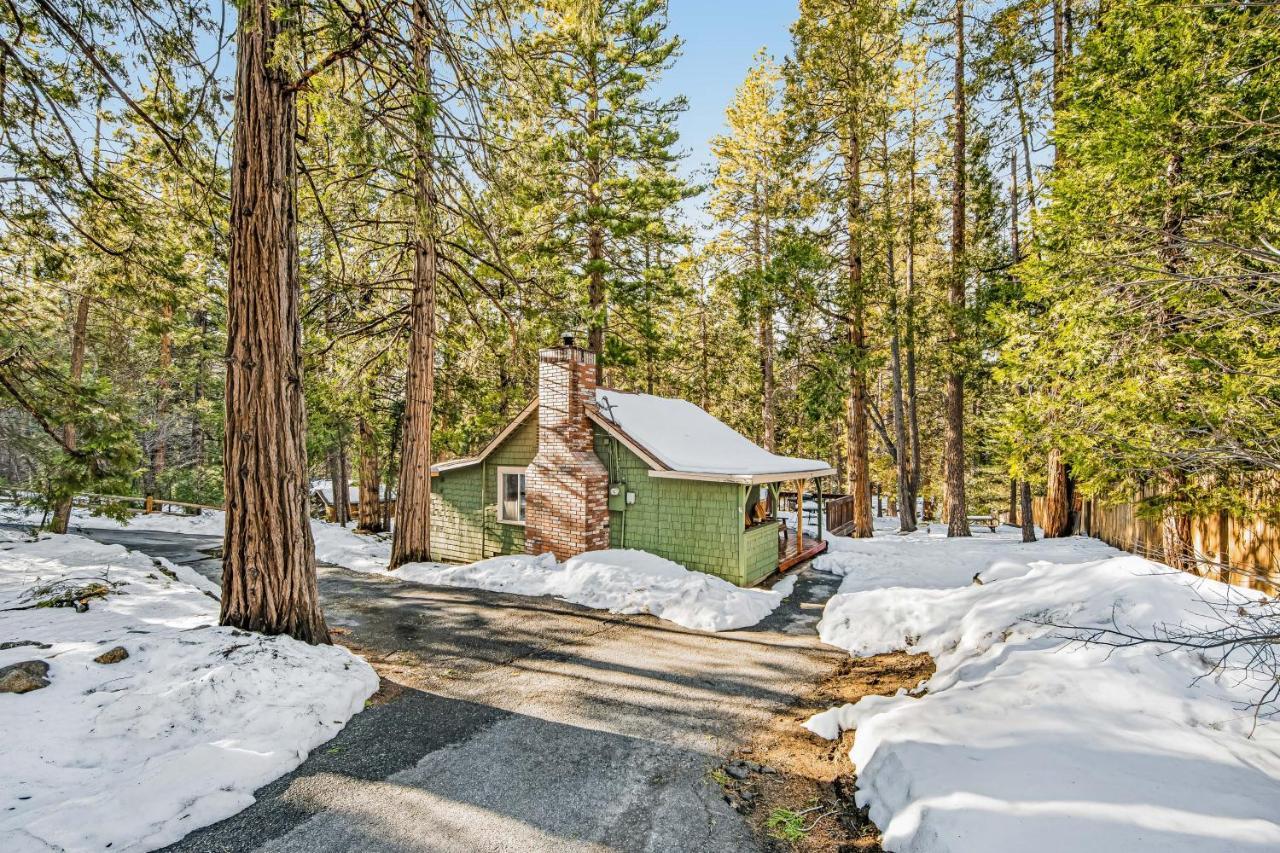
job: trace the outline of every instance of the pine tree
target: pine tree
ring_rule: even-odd
[[[830,211],[843,219],[842,263],[846,282],[838,304],[846,326],[845,357],[849,388],[847,419],[849,488],[853,498],[853,536],[872,536],[868,404],[870,355],[866,321],[868,294],[864,273],[864,240],[873,214],[864,202],[863,170],[866,151],[885,112],[876,105],[883,98],[897,46],[896,15],[884,4],[859,0],[801,0],[799,18],[792,28],[795,56],[791,71],[793,100],[805,138],[828,166],[819,177],[826,194],[840,209]]]

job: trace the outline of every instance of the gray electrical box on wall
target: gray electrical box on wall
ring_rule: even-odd
[[[614,482],[609,484],[607,505],[609,510],[621,512],[625,511],[628,503],[625,483],[621,482]]]

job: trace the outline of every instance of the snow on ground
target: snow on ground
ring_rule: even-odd
[[[870,804],[870,817],[883,831],[886,851],[1013,851],[1280,851],[1280,725],[1262,723],[1252,737],[1249,706],[1264,684],[1209,674],[1206,662],[1190,654],[1140,646],[1115,650],[1065,641],[1074,626],[1126,626],[1149,632],[1156,623],[1208,624],[1226,603],[1256,598],[1259,594],[1188,575],[1081,537],[1022,545],[1012,527],[956,541],[924,534],[838,542],[838,550],[819,559],[819,567],[845,576],[839,593],[828,602],[819,630],[823,640],[861,656],[903,649],[932,654],[938,668],[920,696],[873,697],[819,714],[806,725],[817,734],[833,738],[842,727],[858,729],[850,757],[859,771],[859,805]]]
[[[584,553],[559,564],[552,554],[500,556],[467,565],[409,564],[392,574],[418,583],[467,587],[531,596],[550,595],[585,606],[623,614],[647,613],[687,628],[709,631],[730,630],[754,625],[774,610],[790,591],[789,585],[777,591],[740,588],[716,576],[690,570],[679,564],[644,551],[628,549],[613,549]]]
[[[253,802],[253,790],[299,765],[310,750],[334,736],[377,687],[377,677],[367,663],[338,646],[317,646],[217,627],[218,605],[209,584],[191,571],[117,546],[102,545],[77,536],[55,536],[28,543],[11,531],[0,532],[0,641],[34,641],[51,647],[22,646],[0,651],[0,668],[20,661],[45,660],[50,686],[24,694],[0,694],[0,846],[7,851],[150,850],[177,840],[193,830],[230,816]],[[13,609],[31,604],[32,587],[58,581],[90,582],[108,580],[116,589],[104,599],[92,599],[87,613],[68,608]],[[93,657],[121,645],[129,658],[114,664],[95,663]]]
[[[76,507],[72,510],[69,527],[73,529],[77,527],[92,529],[123,529],[168,532],[193,535],[209,535],[222,536],[224,532],[224,513],[217,511],[202,511],[197,515],[183,515],[164,513],[136,514],[123,521],[103,516],[93,515],[87,508]],[[0,523],[39,525],[45,516],[41,510],[26,506],[4,505],[0,507]]]
[[[391,539],[389,535],[356,533],[353,528],[319,521],[312,519],[312,527],[317,559],[321,562],[362,572],[378,572],[386,570],[390,560],[391,550]]]
[[[688,628],[712,631],[730,630],[752,626],[773,611],[790,592],[795,580],[782,579],[773,590],[741,588],[712,575],[694,571],[650,553],[628,549],[605,550],[579,555],[561,564],[550,555],[497,557],[467,565],[413,564],[387,573],[392,544],[389,536],[360,534],[353,529],[312,519],[312,527],[318,561],[362,572],[382,573],[419,583],[476,588],[530,596],[550,595],[585,606],[625,614],[648,613]],[[180,533],[223,532],[224,513],[206,510],[200,516],[138,515],[131,520],[127,529],[163,530]],[[76,509],[71,524],[86,527],[122,528],[126,525]],[[18,514],[9,506],[7,518],[37,524],[40,515]]]

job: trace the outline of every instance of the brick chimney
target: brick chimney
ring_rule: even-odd
[[[595,383],[595,354],[576,346],[572,335],[565,334],[560,346],[539,351],[538,451],[526,472],[526,550],[534,555],[551,551],[561,562],[576,553],[609,548],[609,516],[607,506],[608,472],[594,452],[592,427],[585,414],[594,403]]]

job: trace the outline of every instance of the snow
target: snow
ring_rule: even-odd
[[[774,590],[744,589],[712,575],[690,570],[681,565],[647,552],[628,549],[598,551],[580,555],[560,564],[550,554],[497,557],[466,565],[410,564],[388,573],[392,541],[387,534],[357,534],[353,528],[312,520],[317,561],[356,571],[385,574],[419,583],[477,588],[531,596],[551,595],[585,606],[625,614],[648,613],[688,628],[711,631],[733,630],[754,625],[774,610],[790,592],[795,579],[780,581]],[[128,527],[179,532],[200,532],[214,529],[222,535],[224,513],[210,510],[197,517],[149,515],[134,517]],[[82,513],[73,518],[73,524],[119,528],[119,522]]]
[[[322,563],[338,566],[361,572],[376,572],[385,571],[390,561],[391,541],[389,535],[356,533],[353,528],[312,520],[312,528],[317,560]]]
[[[338,646],[312,646],[284,637],[269,637],[216,626],[219,607],[208,582],[190,570],[116,546],[101,545],[77,536],[55,536],[28,543],[11,531],[0,531],[0,605],[4,640],[31,640],[52,645],[48,650],[28,646],[0,651],[0,666],[34,658],[49,662],[51,686],[22,695],[0,693],[0,833],[5,851],[150,850],[175,841],[195,829],[230,816],[252,803],[255,789],[299,765],[313,748],[333,737],[377,687],[377,676],[364,661]],[[62,579],[103,580],[119,585],[113,594],[92,601],[84,614],[69,608],[8,609],[29,604],[32,586]],[[118,645],[125,647],[130,657],[113,665],[96,664],[92,658]]]
[[[529,596],[551,595],[573,603],[621,614],[647,613],[687,628],[706,631],[723,631],[752,626],[776,609],[790,590],[743,589],[713,575],[692,571],[677,563],[641,550],[612,549],[584,553],[559,564],[552,554],[501,556],[466,565],[408,564],[392,574],[417,583],[475,588]]]
[[[673,471],[725,475],[780,474],[827,470],[830,465],[821,461],[780,456],[766,451],[694,404],[684,400],[598,389],[596,395],[598,411],[654,457]]]
[[[1266,683],[1210,673],[1206,660],[1149,646],[1112,649],[1070,641],[1078,627],[1120,625],[1149,632],[1154,624],[1210,624],[1216,613],[1260,594],[1185,574],[1082,537],[1022,544],[1012,527],[998,533],[953,540],[925,533],[839,541],[816,564],[845,578],[818,625],[821,639],[859,657],[901,649],[933,655],[938,672],[913,694],[870,698],[821,713],[806,724],[817,735],[832,739],[843,729],[858,730],[850,756],[859,773],[858,804],[870,806],[870,817],[883,831],[886,851],[937,853],[968,851],[1255,851],[1280,849],[1280,726],[1263,723],[1250,738],[1253,721],[1248,707]]]
[[[332,481],[328,480],[316,480],[311,482],[312,492],[318,492],[322,495],[325,502],[331,506],[334,502],[334,493]],[[359,504],[360,488],[355,485],[348,485],[349,501],[354,504]],[[384,500],[388,499],[388,485],[384,483],[379,486],[380,499]]]
[[[103,516],[93,515],[87,508],[75,507],[71,513],[69,528],[102,529],[122,529],[167,532],[192,535],[222,536],[224,532],[225,513],[219,511],[202,510],[198,515],[172,514],[166,513],[136,514],[123,521]],[[6,505],[0,507],[0,523],[38,525],[44,515],[42,511],[31,507]]]

